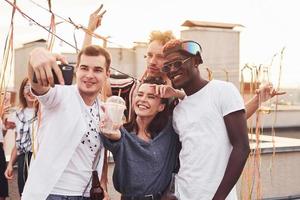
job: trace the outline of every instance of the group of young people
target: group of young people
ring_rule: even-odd
[[[216,80],[208,81],[201,77],[198,66],[203,63],[201,46],[196,41],[176,40],[170,32],[164,33],[157,31],[151,33],[146,56],[147,68],[145,74],[138,83],[126,85],[131,87],[118,87],[110,77],[110,68],[111,58],[106,49],[96,45],[91,45],[91,35],[86,35],[84,47],[78,54],[75,70],[76,85],[66,86],[57,62],[67,63],[64,57],[41,48],[34,49],[29,56],[28,73],[31,92],[39,102],[41,115],[38,131],[35,136],[37,148],[31,162],[26,183],[22,195],[22,200],[59,200],[68,199],[73,200],[90,199],[91,178],[95,162],[101,185],[104,191],[104,199],[109,199],[107,188],[107,163],[105,149],[112,152],[115,164],[113,175],[113,184],[123,200],[197,199],[232,200],[237,198],[234,187],[242,171],[250,151],[247,133],[246,116],[253,114],[258,107],[262,95],[265,100],[279,94],[269,85],[261,88],[249,103],[245,105],[236,87],[232,83]],[[104,132],[108,116],[102,102],[104,90],[117,91],[127,100],[127,110],[129,110],[126,122],[117,126],[110,132]],[[91,15],[89,27],[92,32],[100,25],[103,14],[100,7]],[[9,164],[5,174],[10,178],[13,159]],[[60,85],[54,85],[52,70],[57,75]],[[169,193],[170,184],[175,186],[174,194]],[[31,80],[35,72],[37,83]],[[175,182],[171,181],[175,173]],[[18,155],[23,155],[21,149]]]

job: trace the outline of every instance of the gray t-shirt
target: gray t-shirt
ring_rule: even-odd
[[[155,194],[159,192],[163,192],[169,184],[176,164],[180,146],[179,139],[172,126],[171,119],[164,129],[152,140],[150,142],[146,142],[137,137],[136,133],[129,133],[123,126],[121,129],[121,139],[117,141],[112,141],[102,136],[105,148],[111,151],[114,157],[115,165],[113,176],[113,181],[115,189],[122,194],[128,196],[137,196],[151,194]]]

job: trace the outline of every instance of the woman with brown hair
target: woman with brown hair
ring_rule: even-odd
[[[157,200],[163,198],[164,194],[170,183],[172,177],[172,173],[175,167],[180,146],[178,137],[172,128],[171,117],[169,110],[168,99],[160,98],[156,93],[156,87],[163,84],[162,79],[149,77],[139,87],[133,101],[134,116],[132,121],[126,124],[119,129],[116,129],[110,133],[102,131],[102,137],[106,148],[112,152],[115,162],[115,166],[113,176],[113,181],[115,189],[122,194],[121,199],[125,200],[130,199],[146,199],[150,197]],[[101,130],[106,130],[106,122],[110,119],[106,116],[101,126]]]
[[[22,195],[23,190],[28,173],[28,169],[30,162],[33,150],[33,137],[35,133],[37,126],[37,114],[38,106],[36,98],[33,95],[30,90],[30,86],[28,78],[25,78],[22,82],[19,91],[19,109],[14,113],[12,113],[8,123],[14,123],[16,132],[16,142],[14,147],[11,153],[11,157],[6,169],[5,174],[6,178],[10,181],[13,177],[13,166],[17,160],[18,163],[18,185],[20,196]]]

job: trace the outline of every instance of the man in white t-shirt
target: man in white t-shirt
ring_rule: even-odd
[[[173,115],[173,125],[175,130],[179,135],[182,145],[182,149],[180,153],[180,168],[178,173],[175,178],[175,194],[181,200],[236,200],[235,185],[240,176],[250,151],[246,123],[244,102],[239,93],[232,83],[214,80],[209,82],[201,77],[198,67],[202,62],[200,45],[193,41],[170,40],[164,47],[163,52],[165,57],[165,61],[162,71],[165,72],[175,88],[184,90],[187,96],[176,106]]]
[[[29,58],[28,71],[32,91],[37,97],[41,105],[41,117],[40,126],[37,134],[38,144],[38,150],[31,163],[27,180],[21,200],[61,200],[65,199],[74,200],[89,200],[93,167],[93,163],[97,160],[96,156],[100,156],[97,169],[100,179],[102,174],[104,153],[104,149],[99,135],[100,107],[101,102],[98,97],[102,87],[109,75],[109,68],[111,61],[110,54],[104,49],[99,46],[91,45],[82,49],[78,55],[76,70],[76,85],[63,85],[64,81],[62,74],[56,61],[66,62],[62,56],[51,53],[43,48],[37,48],[32,51]],[[62,85],[54,85],[52,70],[56,74],[59,81]],[[35,72],[37,83],[32,80]],[[106,191],[104,196],[108,198]],[[104,182],[107,177],[103,177]],[[106,190],[106,185],[102,185]]]

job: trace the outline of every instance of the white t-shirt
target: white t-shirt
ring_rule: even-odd
[[[92,106],[86,106],[87,113],[86,118],[87,123],[89,128],[82,138],[81,142],[76,149],[70,161],[67,166],[62,175],[52,190],[51,194],[63,195],[74,196],[81,196],[89,181],[91,177],[92,173],[92,167],[97,151],[104,145],[100,144],[100,137],[98,127],[99,127],[100,115],[99,106],[96,100]],[[91,184],[89,186],[86,190],[84,196],[89,196]]]
[[[227,82],[212,80],[206,86],[196,93],[187,97],[176,106],[173,115],[173,125],[175,130],[179,135],[180,140],[182,143],[182,148],[180,154],[180,168],[178,173],[175,178],[175,186],[176,194],[180,200],[207,200],[212,199],[224,175],[227,164],[232,150],[232,146],[228,137],[223,117],[235,111],[244,109],[244,103],[239,92],[233,84]],[[225,200],[237,200],[235,187]]]
[[[37,119],[37,115],[34,108],[29,108],[27,107],[22,110],[18,110],[10,114],[9,118],[10,121],[14,122],[16,126],[15,131],[16,129],[16,142],[18,153],[19,154],[21,153],[32,152],[32,138],[33,130],[36,134],[38,121]],[[21,131],[24,129],[25,130],[29,130],[28,132],[24,132],[25,135],[21,135]]]

